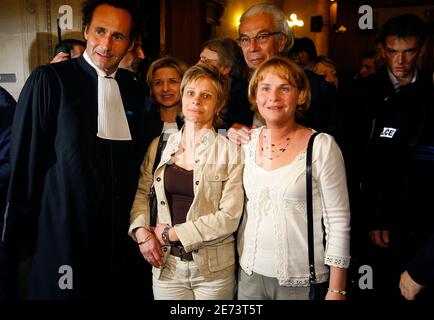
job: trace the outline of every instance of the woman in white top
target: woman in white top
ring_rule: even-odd
[[[238,299],[248,299],[308,299],[309,287],[309,278],[306,207],[306,152],[308,141],[314,130],[299,125],[296,121],[307,108],[310,98],[310,90],[308,81],[303,71],[294,63],[285,59],[276,57],[264,62],[254,73],[249,85],[249,100],[265,121],[266,125],[253,131],[250,142],[244,146],[245,156],[245,165],[243,181],[246,196],[244,217],[239,230],[238,245],[241,267],[239,276]],[[350,216],[344,163],[340,150],[332,136],[321,132],[315,140],[312,159],[313,173],[313,209],[315,265],[318,282],[330,281],[326,299],[333,300],[345,300],[346,274],[350,259],[349,247]]]

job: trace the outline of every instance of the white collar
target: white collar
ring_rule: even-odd
[[[105,77],[110,77],[115,78],[116,74],[117,68],[116,71],[111,74],[112,75],[107,75],[107,73],[96,66],[91,59],[87,53],[86,49],[83,54],[84,59],[94,68],[97,73],[98,76]]]
[[[401,85],[398,80],[395,76],[390,70],[391,69],[387,68],[388,74],[391,81],[396,91]],[[415,72],[413,77],[410,83],[412,83],[416,81],[418,76],[418,72],[417,68],[415,68]]]
[[[116,72],[108,76],[107,74],[96,66],[85,51],[83,55],[85,60],[94,68],[98,76],[98,90],[97,94],[98,100],[98,129],[97,136],[102,139],[111,140],[132,140],[131,134],[129,128],[128,122],[123,104],[118,84],[114,77]]]

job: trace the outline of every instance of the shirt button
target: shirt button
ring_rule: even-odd
[[[216,181],[218,178],[219,180],[219,176],[215,176]]]
[[[164,203],[166,202],[162,201],[159,203],[163,206],[166,204]]]
[[[195,163],[199,163],[199,159],[197,159],[196,158]]]
[[[195,184],[198,185],[199,185],[199,181],[196,181]]]
[[[157,177],[156,181],[159,182],[161,181],[161,177]]]

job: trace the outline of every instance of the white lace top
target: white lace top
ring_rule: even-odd
[[[290,164],[274,170],[268,171],[255,164],[255,153],[258,139],[261,128],[254,130],[250,143],[244,146],[245,164],[243,181],[246,197],[244,217],[239,229],[238,246],[241,267],[248,274],[254,272],[278,279],[281,286],[309,286],[306,207],[306,182],[305,175],[306,150],[302,151]],[[350,263],[349,246],[350,215],[344,163],[340,150],[332,136],[322,133],[316,137],[312,156],[313,172],[313,206],[315,266],[318,281],[323,282],[328,279],[329,271],[327,265],[346,268]],[[324,231],[326,243],[324,248]]]

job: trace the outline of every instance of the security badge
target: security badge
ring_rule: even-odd
[[[387,138],[393,138],[394,134],[396,133],[397,129],[389,127],[384,127],[382,133],[381,131],[380,137]]]

